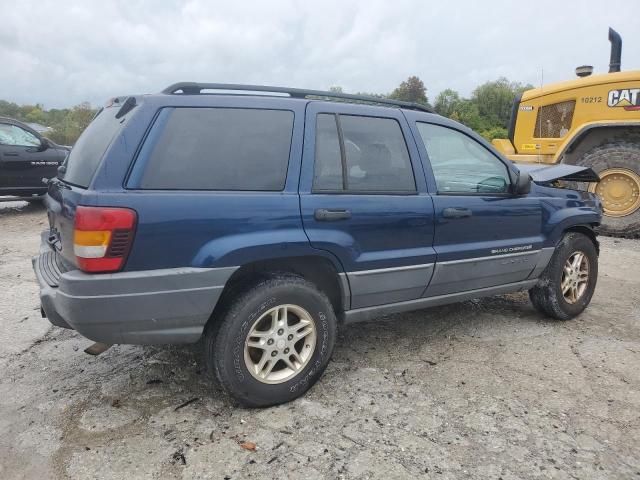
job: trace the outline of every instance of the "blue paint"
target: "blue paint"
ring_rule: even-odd
[[[556,245],[566,228],[577,225],[594,226],[600,222],[601,208],[593,194],[533,184],[528,195],[438,195],[426,150],[416,129],[416,121],[429,122],[456,129],[474,139],[505,163],[514,182],[519,171],[512,163],[502,158],[492,146],[466,127],[436,115],[392,108],[276,97],[217,95],[151,95],[139,97],[125,129],[110,145],[88,189],[49,187],[48,205],[53,225],[61,234],[64,257],[73,262],[72,231],[76,205],[120,206],[134,209],[138,215],[137,232],[124,270],[131,271],[187,266],[200,267],[219,267],[243,265],[253,261],[285,257],[319,255],[332,261],[338,273],[425,264],[486,256],[496,249],[527,245],[534,249]],[[285,187],[282,192],[249,192],[157,191],[136,189],[145,152],[158,140],[151,125],[162,121],[161,110],[182,106],[284,109],[294,112],[293,135]],[[312,194],[316,115],[322,112],[392,118],[400,124],[407,145],[416,182],[416,194]],[[352,218],[330,222],[316,221],[314,211],[320,209],[349,209]],[[443,217],[443,210],[452,206],[472,210],[469,218],[452,219]]]

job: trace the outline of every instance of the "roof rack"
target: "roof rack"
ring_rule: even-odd
[[[339,92],[324,91],[282,87],[235,84],[211,83],[185,82],[181,82],[170,85],[161,92],[163,94],[176,94],[195,95],[202,94],[202,90],[217,90],[247,92],[261,92],[277,94],[285,94],[292,98],[338,100],[344,100],[354,102],[359,102],[378,105],[386,105],[421,111],[431,113],[435,113],[431,108],[421,104],[416,103],[362,95],[347,94]],[[225,95],[228,92],[220,92]]]

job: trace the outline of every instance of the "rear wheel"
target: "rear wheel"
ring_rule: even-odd
[[[321,376],[330,358],[335,341],[337,321],[328,298],[311,283],[299,277],[288,275],[281,275],[266,279],[232,299],[221,315],[205,332],[206,359],[209,367],[227,392],[245,406],[258,407],[270,406],[292,400],[306,392]]]
[[[576,162],[579,165],[591,167],[600,176],[601,180],[598,184],[589,184],[589,191],[598,194],[602,201],[604,213],[602,224],[599,228],[600,232],[609,235],[622,237],[635,238],[640,236],[640,145],[626,141],[621,141],[599,146],[589,151]]]
[[[542,313],[557,320],[568,320],[580,314],[589,305],[597,283],[598,267],[598,255],[594,244],[590,238],[581,233],[571,232],[565,235],[556,250],[549,264],[541,276],[536,286],[529,290],[529,295],[533,305]]]

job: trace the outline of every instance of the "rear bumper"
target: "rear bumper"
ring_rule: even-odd
[[[199,339],[228,279],[238,267],[216,268],[179,268],[92,275],[75,270],[59,274],[58,285],[52,285],[51,275],[47,268],[48,262],[42,257],[50,252],[43,251],[32,260],[39,286],[42,309],[51,323],[57,326],[74,329],[91,340],[109,344],[122,343],[139,344],[192,343]]]

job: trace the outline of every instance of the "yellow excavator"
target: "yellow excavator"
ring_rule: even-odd
[[[611,46],[609,73],[593,75],[593,67],[586,65],[576,68],[577,79],[548,85],[526,91],[515,99],[512,110],[507,139],[494,139],[493,143],[505,156],[516,162],[551,164],[562,163],[592,167],[602,181],[583,186],[601,197],[605,215],[600,231],[605,234],[630,238],[640,237],[640,70],[621,72],[621,36],[609,27],[609,39]]]

